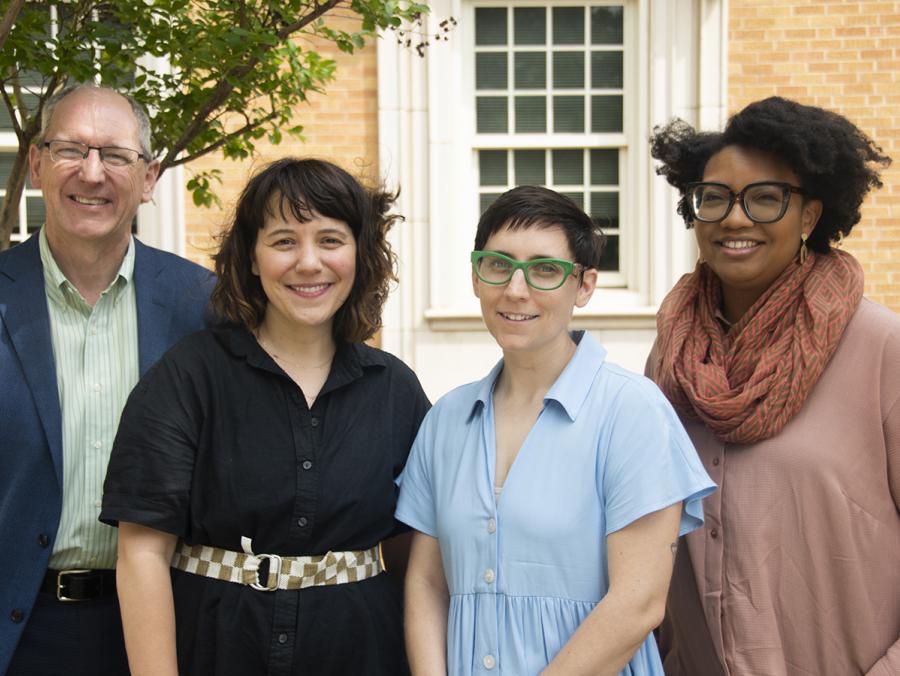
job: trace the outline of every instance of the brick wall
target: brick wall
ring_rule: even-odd
[[[331,46],[318,46],[319,53],[337,61],[336,79],[327,86],[325,94],[311,94],[308,103],[296,109],[294,121],[304,126],[305,143],[286,135],[280,145],[270,146],[263,140],[257,144],[259,154],[256,158],[242,162],[227,161],[217,153],[190,163],[185,170],[188,177],[192,172],[219,167],[223,173],[223,182],[216,190],[223,204],[222,210],[194,207],[190,194],[185,195],[186,255],[201,264],[212,266],[209,258],[214,249],[213,236],[228,222],[238,195],[255,169],[273,160],[288,156],[317,157],[335,162],[355,176],[376,181],[378,174],[378,131],[376,46],[371,44],[352,55],[345,54]],[[342,21],[345,27],[351,26],[349,19],[330,22],[337,27]]]
[[[883,176],[885,187],[870,194],[863,208],[863,217],[844,246],[860,260],[866,272],[866,295],[900,313],[900,3],[870,0],[729,0],[729,110],[735,112],[752,101],[776,94],[841,112],[868,134],[894,159],[894,164]]]

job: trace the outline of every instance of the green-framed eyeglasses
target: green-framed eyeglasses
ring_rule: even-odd
[[[516,270],[521,269],[527,284],[532,288],[543,291],[550,291],[559,288],[569,276],[578,274],[585,268],[580,264],[553,258],[542,258],[520,261],[500,253],[491,251],[473,251],[470,257],[475,273],[482,282],[493,285],[502,285],[509,282]]]

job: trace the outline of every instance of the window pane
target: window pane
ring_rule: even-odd
[[[623,88],[623,56],[622,52],[615,52],[592,52],[591,57],[591,79],[593,88]]]
[[[555,52],[553,55],[553,84],[554,88],[583,88],[585,83],[584,72],[584,54],[581,52]]]
[[[545,152],[542,150],[520,150],[514,152],[515,180],[515,185],[546,185],[545,159]]]
[[[507,89],[507,55],[504,53],[476,53],[476,89]]]
[[[45,205],[42,197],[34,196],[36,197],[26,197],[26,225],[28,233],[36,232],[44,223],[46,216]]]
[[[507,185],[508,181],[507,160],[507,152],[504,150],[485,150],[479,152],[479,163],[480,185],[484,186],[493,185]]]
[[[486,194],[481,194],[479,198],[480,206],[480,213],[483,214],[486,209],[500,196],[500,193],[488,193]]]
[[[623,118],[622,105],[623,97],[619,95],[613,95],[609,96],[592,96],[592,124],[591,128],[593,132],[619,132],[623,130]]]
[[[585,129],[584,110],[584,97],[578,96],[559,96],[553,98],[554,114],[554,131],[560,133],[574,132],[575,133],[584,133]]]
[[[546,41],[546,12],[544,8],[514,8],[514,42],[518,45],[543,45]]]
[[[2,153],[0,156],[0,190],[5,190],[6,185],[13,167],[15,157],[15,153]]]
[[[13,131],[13,124],[7,110],[6,105],[0,105],[0,131]],[[37,105],[38,97],[29,93],[23,92],[21,96],[25,104],[28,111],[34,111]]]
[[[507,8],[475,8],[475,45],[507,45]]]
[[[609,7],[591,7],[591,44],[623,44],[623,6],[611,6]]]
[[[507,114],[507,99],[504,97],[476,97],[476,105],[477,133],[503,133],[507,132],[508,123]]]
[[[579,192],[580,193],[568,192],[563,192],[562,194],[569,198],[573,200],[577,206],[581,209],[583,209],[584,198],[584,194]]]
[[[542,133],[546,132],[546,97],[532,96],[530,97],[515,97],[515,132],[520,133]]]
[[[619,226],[619,192],[593,192],[591,195],[591,203],[590,216],[599,224],[602,229],[617,229]]]
[[[599,268],[601,271],[614,272],[619,270],[619,235],[610,235],[606,237],[605,245],[601,256],[601,260]]]
[[[580,185],[584,183],[583,157],[583,151],[579,149],[552,150],[553,178],[554,185]]]
[[[519,52],[514,54],[515,64],[515,87],[518,89],[544,89],[546,86],[546,54],[543,52]]]
[[[553,44],[579,45],[584,44],[584,9],[581,7],[558,7],[553,9]]]
[[[619,180],[618,163],[618,150],[602,149],[592,149],[590,152],[591,185],[618,185]]]

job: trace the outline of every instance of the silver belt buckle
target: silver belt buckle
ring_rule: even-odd
[[[66,597],[63,593],[63,576],[73,574],[88,573],[92,571],[89,569],[72,569],[70,570],[59,571],[57,575],[56,594],[58,600],[64,602],[73,602],[82,600],[83,599],[78,599]]]
[[[282,563],[282,559],[280,555],[266,554],[257,554],[256,557],[261,560],[265,559],[269,559],[269,569],[268,574],[271,577],[274,570],[274,585],[271,587],[260,583],[260,574],[258,569],[256,572],[257,581],[250,584],[253,589],[263,591],[274,591],[278,589],[278,582],[281,571]]]

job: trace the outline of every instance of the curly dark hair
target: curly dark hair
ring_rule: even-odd
[[[541,186],[519,186],[504,193],[491,204],[482,215],[477,226],[474,245],[476,250],[482,250],[489,238],[505,226],[513,230],[534,227],[544,228],[558,227],[563,230],[575,262],[587,268],[599,268],[605,237],[600,229],[588,215],[569,197]]]
[[[334,164],[320,159],[283,158],[270,164],[253,176],[240,195],[232,224],[219,236],[219,249],[213,257],[218,280],[211,297],[211,310],[219,319],[255,330],[264,318],[267,300],[258,277],[252,273],[252,256],[259,232],[277,207],[284,216],[286,209],[300,222],[309,222],[313,212],[347,223],[353,233],[357,246],[355,279],[350,295],[336,313],[333,324],[333,335],[336,342],[359,342],[370,338],[381,326],[382,311],[392,281],[396,281],[396,257],[387,240],[388,230],[403,216],[387,214],[399,194],[366,188],[347,172]]]
[[[786,165],[799,177],[807,198],[821,200],[823,207],[822,214],[808,241],[808,246],[817,252],[828,253],[833,242],[848,234],[861,218],[860,205],[870,189],[883,187],[879,172],[890,165],[891,159],[863,132],[846,118],[831,111],[775,96],[750,104],[730,118],[723,132],[699,132],[679,118],[662,127],[656,127],[650,140],[652,157],[662,162],[656,171],[682,194],[677,211],[691,228],[691,215],[685,192],[689,183],[702,180],[705,167],[710,157],[726,146],[734,145],[771,154]]]

